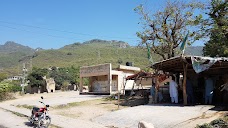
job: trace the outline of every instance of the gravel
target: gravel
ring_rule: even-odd
[[[101,116],[93,120],[94,121],[98,123],[100,123],[107,126],[107,125],[114,126],[120,128],[137,128],[138,122],[143,120],[144,121],[151,123],[156,127],[154,128],[171,128],[188,127],[185,123],[185,121],[201,116],[202,116],[202,113],[208,113],[213,114],[217,111],[213,111],[209,110],[214,106],[205,106],[201,105],[197,106],[188,106],[184,107],[180,106],[164,105],[142,105],[144,106],[139,106],[128,108],[127,108]]]

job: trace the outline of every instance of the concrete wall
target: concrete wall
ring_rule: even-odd
[[[50,79],[46,79],[46,89],[48,93],[53,92],[55,92],[55,82],[53,78],[48,78]]]

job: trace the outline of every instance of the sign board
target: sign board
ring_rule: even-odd
[[[109,63],[110,64],[105,64],[93,66],[89,66],[81,67],[80,70],[80,77],[86,77],[95,76],[106,75],[110,74],[111,70],[111,64]]]

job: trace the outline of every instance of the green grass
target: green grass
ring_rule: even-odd
[[[15,115],[21,117],[28,117],[28,116],[17,112],[6,109],[2,108],[0,108],[1,109],[6,110],[4,111],[10,112]]]
[[[81,102],[74,102],[65,104],[59,105],[52,107],[55,109],[63,109],[73,107],[86,105],[89,104],[87,103],[91,101],[83,101]]]
[[[24,104],[25,105],[17,105],[15,106],[21,108],[32,109],[33,107],[34,106]]]

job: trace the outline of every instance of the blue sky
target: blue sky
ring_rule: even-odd
[[[131,45],[136,45],[140,42],[135,33],[141,30],[141,26],[139,23],[139,15],[135,13],[133,9],[140,4],[147,4],[151,11],[155,11],[164,5],[166,0],[96,0],[23,0],[1,0],[0,7],[0,45],[4,44],[7,41],[13,41],[20,44],[34,48],[40,47],[47,49],[53,48],[56,49],[72,43],[87,41],[93,39],[116,40],[120,40],[128,42]],[[202,45],[202,43],[198,43],[197,45]]]

